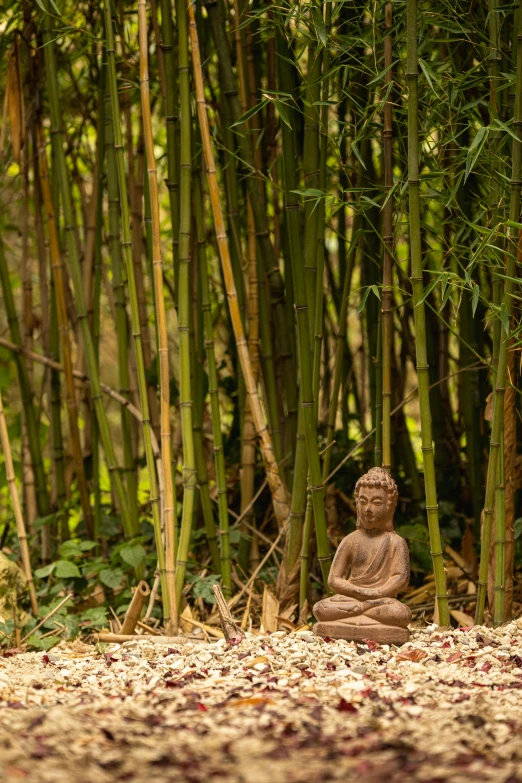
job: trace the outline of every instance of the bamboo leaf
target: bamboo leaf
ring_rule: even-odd
[[[328,46],[327,45],[327,35],[326,28],[322,14],[318,7],[314,7],[313,10],[314,19],[318,37],[324,47]]]
[[[358,309],[357,307],[356,315],[359,315],[362,311],[363,310],[369,295],[371,288],[372,287],[367,287],[362,297]]]
[[[416,306],[423,303],[427,297],[433,290],[437,284],[444,274],[444,272],[439,272],[435,278],[430,282],[419,301],[417,302]]]
[[[472,300],[472,314],[474,318],[476,311],[479,299],[480,291],[479,285],[475,284],[473,289]]]
[[[260,103],[253,107],[248,110],[230,126],[233,127],[240,125],[246,122],[254,116],[268,104],[269,99],[265,98]]]
[[[429,67],[425,61],[419,58],[419,64],[422,71],[433,93],[437,96],[437,92],[435,89],[434,84],[432,79],[436,78],[434,73]]]
[[[509,314],[508,314],[505,302],[502,302],[500,310],[500,314],[503,327],[505,332],[508,337],[509,335]]]
[[[280,117],[291,130],[292,128],[287,112],[287,108],[283,102],[273,98],[273,102],[277,109],[278,113]]]
[[[465,183],[478,158],[482,149],[482,147],[486,139],[488,131],[488,127],[484,126],[479,129],[472,142],[468,150],[466,164],[464,181]]]
[[[351,147],[351,149],[359,162],[366,172],[367,168],[361,156],[357,146],[356,142],[352,142]]]

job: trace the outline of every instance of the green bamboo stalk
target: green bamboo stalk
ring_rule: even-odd
[[[278,526],[286,528],[290,511],[287,491],[280,477],[278,464],[275,459],[272,441],[266,423],[266,418],[253,377],[253,372],[238,305],[237,292],[235,288],[228,241],[224,222],[205,99],[200,49],[194,13],[190,0],[187,0],[192,56],[197,108],[214,224],[233,331],[245,382],[246,390],[250,400],[268,484],[272,495],[272,502]]]
[[[407,0],[407,68],[406,75],[408,86],[408,163],[410,250],[416,339],[416,361],[419,391],[422,447],[425,479],[426,507],[440,624],[447,627],[450,622],[438,511],[431,424],[425,314],[422,264],[419,177],[419,143],[418,120],[419,109],[418,92],[417,33],[418,26],[417,0]]]
[[[165,74],[165,93],[164,97],[167,147],[167,184],[169,195],[173,247],[174,279],[178,279],[178,243],[180,210],[179,199],[179,148],[177,142],[178,106],[178,84],[175,74],[174,39],[173,30],[171,0],[161,0],[161,13],[162,49]]]
[[[316,409],[316,419],[318,419],[318,405],[320,385],[320,375],[322,346],[325,252],[325,218],[326,206],[325,199],[321,198],[314,211],[317,215],[316,235],[317,239],[315,293],[314,309],[309,312],[314,312],[315,327],[314,331],[315,337],[313,345],[313,381],[314,397]],[[327,42],[322,59],[322,79],[319,156],[319,189],[326,193],[327,181],[328,123],[329,107],[328,103],[330,91],[330,62],[331,58],[329,38],[331,32],[332,2],[324,2],[324,23]],[[305,209],[305,223],[308,227]],[[305,125],[305,144],[306,142],[306,123]]]
[[[119,199],[123,237],[122,247],[127,277],[127,284],[131,309],[131,320],[134,344],[146,461],[148,473],[153,523],[161,585],[164,619],[167,624],[173,615],[169,599],[168,587],[169,579],[166,568],[162,537],[156,472],[152,444],[147,385],[141,338],[141,327],[135,273],[132,257],[128,201],[120,121],[120,115],[117,86],[114,39],[111,4],[110,0],[104,2],[104,13],[108,63],[108,83],[111,101],[111,109],[118,178]]]
[[[123,485],[116,461],[112,439],[104,406],[102,401],[98,370],[92,337],[88,322],[80,262],[74,228],[74,220],[70,187],[63,143],[64,133],[61,124],[53,34],[49,27],[50,19],[49,14],[43,13],[43,28],[44,50],[51,119],[52,142],[56,163],[57,175],[59,179],[65,225],[68,264],[73,283],[76,308],[81,331],[91,388],[91,394],[97,417],[107,464],[126,535],[131,536],[134,532]]]
[[[297,391],[295,381],[295,364],[286,327],[285,306],[285,293],[284,284],[271,240],[262,190],[262,180],[254,175],[257,170],[249,137],[241,123],[237,128],[237,140],[241,157],[250,175],[246,179],[246,184],[251,203],[258,243],[265,266],[272,302],[274,306],[278,351],[283,364],[285,393],[287,397],[288,420],[287,424],[291,432],[295,432],[295,418]],[[241,117],[241,111],[232,66],[229,46],[224,27],[220,5],[216,0],[205,0],[204,5],[207,10],[212,37],[218,56],[221,89],[227,96],[232,121],[235,125]]]
[[[303,173],[305,189],[319,190],[326,178],[326,155],[324,159],[324,177],[322,179],[320,143],[320,114],[317,104],[321,98],[321,75],[322,51],[318,44],[318,39],[311,30],[307,54],[307,73],[305,82],[304,123]],[[317,247],[321,221],[324,217],[324,200],[320,200],[323,206],[323,214],[321,214],[316,197],[304,197],[304,230],[303,259],[306,294],[309,314],[310,344],[315,354],[314,333],[314,314],[316,314],[316,290],[319,275],[317,267],[318,251]],[[319,6],[316,0],[309,3],[310,22],[314,17],[314,12],[319,13]],[[331,16],[332,3],[326,2],[325,4]],[[323,57],[329,57],[329,49],[327,44]],[[323,282],[321,277],[321,290]]]
[[[393,78],[392,69],[392,35],[391,31],[393,6],[391,2],[386,2],[385,9],[384,65],[386,70],[384,80],[384,88],[387,92],[384,108],[383,125],[384,177],[383,236],[384,244],[383,275],[381,322],[382,378],[382,467],[391,472],[391,356],[393,348],[392,287],[393,233],[393,204],[391,193],[393,182],[393,144],[391,83]]]
[[[217,491],[218,514],[220,533],[220,569],[224,595],[229,598],[232,593],[230,550],[229,521],[227,499],[226,474],[219,400],[219,391],[213,334],[212,311],[210,299],[210,289],[206,253],[203,199],[200,177],[196,176],[194,180],[194,209],[198,242],[198,268],[200,277],[201,307],[203,314],[204,341],[209,383],[209,392]]]
[[[37,419],[33,401],[33,392],[24,358],[17,353],[15,359],[20,387],[29,444],[36,485],[36,496],[38,512],[41,517],[47,516],[51,513],[42,456]],[[0,237],[0,285],[2,289],[5,309],[12,342],[22,347],[23,343],[12,292],[10,278],[3,243]]]
[[[129,356],[129,340],[125,290],[123,276],[120,237],[120,203],[117,164],[110,93],[107,87],[104,98],[105,104],[105,152],[107,167],[108,221],[108,231],[107,238],[111,265],[116,317],[117,356],[119,391],[125,398],[130,399]],[[137,504],[137,479],[134,462],[131,433],[131,415],[123,406],[120,411],[121,421],[121,432],[123,448],[123,474],[129,502],[129,508],[136,530],[138,525]]]
[[[493,618],[495,627],[503,624],[505,620],[505,587],[506,575],[505,571],[506,561],[506,517],[505,494],[505,478],[504,461],[499,458],[497,468],[497,479],[495,491],[495,573]],[[504,412],[502,409],[502,416],[500,452],[504,454]]]
[[[52,369],[50,379],[51,427],[52,459],[53,458],[56,493],[56,504],[58,509],[57,520],[57,526],[62,541],[69,539],[69,532],[68,515],[66,509],[65,455],[61,422],[61,392],[60,373]],[[49,357],[58,362],[60,357],[59,342],[59,333],[57,315],[56,296],[54,284],[51,280],[51,308]]]
[[[208,474],[204,455],[202,425],[204,402],[202,398],[203,380],[203,368],[202,363],[199,359],[201,341],[200,336],[202,325],[200,321],[196,330],[192,327],[190,331],[191,345],[192,374],[193,422],[194,445],[197,483],[199,487],[199,492],[208,545],[211,557],[213,571],[217,574],[221,574],[221,565],[219,549],[217,544],[216,531],[209,488]],[[196,221],[197,264],[195,268],[196,273],[206,262],[206,242],[202,207],[197,208],[196,200],[200,174],[199,170],[195,168],[192,176],[194,199],[194,210]],[[197,279],[194,274],[193,286],[196,290],[197,295],[191,311],[191,322],[203,315],[202,304],[203,293]],[[196,357],[195,334],[197,330],[198,346]],[[201,202],[201,193],[198,198]]]
[[[176,564],[176,594],[179,605],[183,588],[193,519],[194,502],[196,487],[196,471],[193,432],[193,420],[190,369],[190,276],[191,262],[190,251],[191,229],[191,181],[192,149],[191,138],[192,130],[190,94],[189,47],[188,23],[185,0],[176,0],[176,15],[179,51],[180,137],[180,195],[179,252],[178,314],[178,328],[180,352],[180,400],[183,444],[183,503],[180,533]]]
[[[286,547],[286,571],[287,577],[291,574],[302,550],[303,534],[306,507],[308,462],[307,446],[305,434],[304,410],[301,404],[302,386],[299,393],[296,440],[294,449],[293,480],[289,530]],[[283,179],[285,190],[284,210],[285,214],[284,230],[287,241],[289,276],[292,281],[292,292],[295,300],[295,284],[294,277],[296,273],[293,264],[292,257],[302,258],[299,200],[293,191],[297,188],[296,163],[296,153],[293,135],[283,135],[283,140],[286,144],[286,156],[291,158],[290,164],[285,158],[285,149],[283,149]],[[289,50],[281,30],[276,26],[276,41],[278,86],[281,91],[290,93],[293,85],[289,59]],[[295,314],[292,312],[292,321],[295,330]]]
[[[499,342],[498,359],[493,405],[493,415],[483,517],[479,571],[477,590],[476,623],[482,625],[486,595],[491,534],[498,470],[502,481],[502,473],[500,453],[503,437],[503,416],[508,362],[509,338],[501,324],[501,334]],[[522,225],[518,222],[520,214],[520,203],[522,164],[522,3],[520,3],[519,12],[514,119],[513,126],[517,139],[513,139],[512,154],[512,166],[510,192],[510,205],[508,225],[508,247],[506,276],[501,307],[510,323],[513,306],[514,281],[516,272],[517,251],[520,246]],[[504,593],[504,574],[501,572],[496,575],[495,581],[496,593]],[[502,606],[503,599],[499,594],[496,619],[501,619],[498,611]],[[505,531],[497,529],[496,536],[499,541],[505,538]],[[502,512],[499,527],[506,521]],[[499,566],[500,562],[502,547],[499,546]]]
[[[282,141],[284,176],[285,215],[289,231],[289,242],[297,326],[297,337],[300,377],[300,401],[303,414],[303,427],[305,436],[309,470],[309,485],[312,497],[317,543],[318,557],[325,584],[327,584],[330,562],[330,547],[327,533],[324,506],[324,486],[322,480],[319,452],[316,435],[316,423],[313,386],[308,305],[299,244],[300,227],[298,203],[291,184],[294,178],[294,162],[295,158],[293,132],[284,122],[282,129]],[[314,253],[318,243],[314,241]]]

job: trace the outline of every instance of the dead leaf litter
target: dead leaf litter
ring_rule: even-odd
[[[188,643],[170,648],[140,640],[95,647],[77,642],[43,653],[17,653],[0,659],[0,780],[33,783],[107,783],[115,781],[258,783],[344,781],[355,775],[358,781],[477,781],[522,782],[522,619],[498,629],[476,627],[466,630],[443,631],[434,626],[414,631],[410,642],[402,647],[319,639],[309,631],[263,635],[247,634],[240,643],[228,646],[224,639],[205,643]]]

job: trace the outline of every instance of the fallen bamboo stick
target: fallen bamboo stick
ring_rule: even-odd
[[[147,635],[125,634],[116,634],[108,632],[104,632],[94,635],[94,639],[98,642],[109,643],[121,643],[129,641],[147,641],[165,645],[172,644],[185,644],[190,640],[186,637],[182,636],[161,636]]]
[[[23,643],[37,630],[41,627],[53,616],[64,606],[67,601],[72,599],[74,594],[72,592],[67,594],[59,604],[52,610],[32,629],[21,639],[21,643]]]
[[[142,579],[138,584],[135,590],[130,604],[128,608],[119,632],[120,635],[130,635],[134,633],[137,624],[140,619],[141,613],[146,600],[150,593],[149,585]]]

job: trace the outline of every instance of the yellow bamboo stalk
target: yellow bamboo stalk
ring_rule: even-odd
[[[76,475],[82,509],[88,533],[92,538],[94,531],[94,525],[85,473],[78,421],[78,413],[76,399],[72,357],[67,314],[65,280],[52,194],[50,186],[48,166],[43,131],[40,126],[39,131],[38,161],[42,193],[47,219],[52,273],[55,287],[57,316],[59,331],[64,373],[66,394],[66,406],[68,417],[74,470]]]
[[[173,485],[171,468],[170,433],[170,401],[169,378],[168,342],[164,295],[162,258],[161,253],[157,172],[155,159],[151,117],[149,87],[146,0],[138,0],[139,49],[140,53],[140,88],[143,125],[150,197],[152,236],[152,256],[158,338],[158,347],[160,378],[160,434],[164,487],[165,540],[166,546],[166,576],[170,615],[166,630],[167,635],[172,635],[173,629],[177,627],[176,613],[175,572],[174,568],[175,558],[175,515]]]
[[[26,531],[17,489],[10,445],[3,406],[2,397],[0,391],[0,440],[5,460],[6,472],[6,476],[11,498],[21,552],[23,568],[26,578],[30,594],[31,606],[35,618],[38,613],[38,604],[32,576],[31,566]]]
[[[240,315],[237,293],[235,286],[228,242],[220,199],[217,175],[212,147],[204,90],[203,77],[198,37],[192,0],[187,0],[192,57],[197,106],[211,202],[217,241],[236,344],[256,429],[258,435],[268,483],[271,492],[275,515],[279,525],[283,525],[289,517],[290,509],[288,492],[282,481],[273,448],[272,440],[267,427],[267,419],[258,393],[247,343]]]

